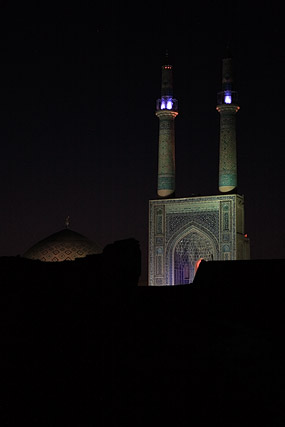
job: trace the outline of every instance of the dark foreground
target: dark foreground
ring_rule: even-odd
[[[146,426],[153,425],[192,426],[285,426],[285,407],[284,294],[284,275],[285,261],[211,262],[202,264],[193,285],[167,288],[144,288],[136,286],[140,272],[140,256],[137,242],[130,240],[111,245],[100,255],[69,263],[49,264],[15,258],[0,258],[1,302],[1,425],[58,426]]]

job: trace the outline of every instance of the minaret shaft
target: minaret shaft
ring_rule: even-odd
[[[239,108],[239,107],[232,105],[230,106],[224,105],[216,107],[220,114],[220,131],[219,162],[219,191],[224,193],[234,191],[237,187],[237,160],[236,137],[236,119],[235,115]]]
[[[158,164],[158,179],[157,190],[158,196],[163,197],[168,197],[175,193],[175,133],[174,120],[178,113],[173,111],[164,110],[156,111],[156,114],[159,119],[159,141]]]

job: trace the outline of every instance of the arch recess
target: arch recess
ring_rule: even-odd
[[[169,241],[166,251],[166,261],[168,266],[167,271],[167,282],[172,285],[177,284],[190,283],[193,281],[195,274],[197,261],[202,258],[207,261],[215,259],[218,259],[218,242],[215,236],[211,232],[200,225],[193,223],[192,222],[175,233]]]

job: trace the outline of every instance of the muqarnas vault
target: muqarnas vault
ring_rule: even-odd
[[[217,110],[220,116],[219,175],[219,195],[197,196],[182,198],[175,198],[175,134],[174,121],[178,113],[178,102],[173,96],[173,89],[172,66],[168,64],[162,66],[161,98],[156,101],[156,115],[159,121],[158,180],[157,191],[159,199],[149,201],[149,285],[154,286],[185,284],[193,282],[194,277],[201,260],[209,261],[216,260],[234,260],[249,259],[250,250],[249,240],[244,234],[244,196],[237,193],[236,113],[240,110],[237,101],[237,92],[233,90],[233,83],[232,60],[230,54],[223,59],[222,76],[222,91],[218,93],[217,102]]]

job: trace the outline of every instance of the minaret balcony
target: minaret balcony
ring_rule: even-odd
[[[217,105],[224,105],[222,104],[228,105],[232,104],[237,105],[238,99],[238,94],[236,91],[226,90],[225,91],[219,92],[217,95]]]
[[[156,109],[157,111],[164,110],[174,111],[177,112],[178,110],[178,101],[170,96],[166,96],[159,99],[156,102]]]

